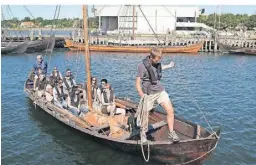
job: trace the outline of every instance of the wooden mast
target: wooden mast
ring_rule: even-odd
[[[84,35],[85,51],[85,60],[86,66],[87,82],[87,87],[88,103],[89,109],[91,112],[92,108],[92,102],[91,85],[91,80],[90,63],[89,47],[88,40],[88,30],[87,13],[87,6],[85,5],[83,5],[83,12],[84,28]]]
[[[132,40],[136,39],[135,38],[135,5],[133,5],[133,25],[132,36]]]

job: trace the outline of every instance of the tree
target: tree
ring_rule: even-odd
[[[30,17],[26,17],[21,21],[30,21],[31,20]]]

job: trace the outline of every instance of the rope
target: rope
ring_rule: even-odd
[[[161,45],[161,43],[158,37],[157,36],[157,35],[152,27],[149,22],[141,8],[139,4],[138,6],[140,10],[147,22],[152,31],[153,31],[154,35],[158,41],[160,45]],[[161,46],[161,47],[162,47],[163,46]]]
[[[30,15],[34,20],[35,18],[30,11],[25,5],[23,5],[26,10]]]
[[[188,91],[188,95],[189,95],[192,101],[193,101],[197,108],[201,113],[204,119],[210,128],[211,129],[211,133],[215,133],[214,132],[211,126],[209,121],[207,119],[205,115],[205,114],[196,101],[191,92],[189,88],[185,82],[184,84],[184,80],[183,80],[179,77],[182,77],[181,70],[178,69],[180,67],[177,67],[177,69],[179,71],[177,71],[179,75],[178,77],[180,78],[180,82],[183,82],[183,84],[187,90]],[[185,74],[183,75],[184,79],[186,79]]]
[[[146,159],[145,154],[143,147],[143,143],[141,141],[141,149],[143,157],[146,162],[149,162],[150,154],[150,150],[149,143],[147,140],[148,154]]]
[[[11,9],[10,5],[8,5],[8,8],[11,14],[12,18],[14,18],[14,16]],[[19,30],[19,32],[21,36],[22,38],[23,36],[20,30],[20,26],[18,24]],[[15,35],[18,37],[19,37],[16,31],[14,31]]]
[[[60,7],[60,5],[56,5],[55,12],[53,19],[54,21],[52,23],[50,34],[50,39],[48,40],[47,49],[46,50],[48,49],[50,41],[52,41],[52,35],[53,31],[52,33],[53,26],[55,23],[57,19],[58,21],[60,10],[61,5]],[[49,67],[50,69],[51,58],[51,54],[52,56],[53,48],[50,53],[50,57],[48,61]],[[48,51],[46,51],[44,56],[45,57]],[[57,18],[54,17],[56,17],[56,13],[57,14]],[[58,15],[57,12],[57,10],[58,11]]]

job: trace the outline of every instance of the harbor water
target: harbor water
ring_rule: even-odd
[[[171,54],[163,57],[162,63],[168,64],[171,60],[175,62],[175,67],[164,71],[162,81],[173,103],[177,115],[189,120],[207,127],[206,122],[203,117],[195,102],[199,105],[199,107],[205,114],[212,127],[216,127],[221,126],[221,139],[216,149],[211,156],[204,164],[207,165],[251,165],[256,164],[256,73],[256,56],[199,54],[200,55],[180,54]],[[117,165],[132,165],[153,164],[151,163],[145,163],[141,155],[136,156],[127,154],[110,148],[94,141],[86,135],[68,127],[55,119],[37,107],[36,108],[23,91],[24,83],[38,54],[1,55],[2,70],[1,75],[1,111],[2,137],[1,141],[2,159],[1,161],[3,165],[56,165],[60,164],[69,165],[106,165],[110,164]],[[145,56],[145,54],[107,53],[91,53],[91,63],[92,75],[99,79],[106,78],[115,90],[116,97],[128,97],[132,100],[138,102],[139,98],[135,88],[135,79],[137,72],[137,66]],[[84,83],[86,75],[85,73],[84,54],[81,52],[72,52],[62,49],[54,51],[52,55],[41,53],[49,64],[48,73],[50,73],[53,67],[57,66],[63,75],[67,68],[71,69],[78,83]]]

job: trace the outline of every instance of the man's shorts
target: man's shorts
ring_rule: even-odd
[[[165,103],[169,103],[170,101],[169,97],[166,91],[165,90],[159,93],[154,94],[146,95],[147,99],[147,108],[150,112],[151,109],[153,109],[154,103],[157,102],[158,104]]]

